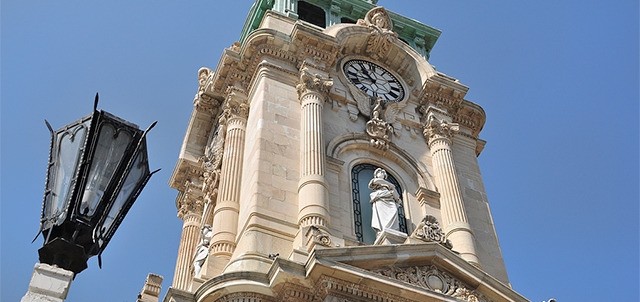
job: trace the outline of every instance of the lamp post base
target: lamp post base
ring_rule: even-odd
[[[52,265],[41,263],[37,263],[35,266],[28,290],[24,297],[21,300],[21,302],[63,302],[66,298],[72,281],[74,276],[73,272]]]

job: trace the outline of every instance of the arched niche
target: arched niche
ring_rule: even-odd
[[[364,164],[369,164],[383,168],[390,174],[394,176],[402,189],[402,197],[408,235],[412,232],[426,214],[423,206],[417,195],[421,190],[436,191],[432,175],[424,164],[417,161],[408,154],[393,144],[385,151],[370,146],[369,139],[365,134],[349,133],[335,138],[328,144],[327,153],[332,164],[331,173],[336,173],[338,187],[336,191],[340,192],[338,198],[344,207],[346,200],[353,201],[351,193],[353,192],[352,183],[352,171],[354,167]],[[343,216],[345,220],[343,233],[357,241],[354,227],[355,219],[351,214],[354,209],[351,201],[348,206],[350,213]]]

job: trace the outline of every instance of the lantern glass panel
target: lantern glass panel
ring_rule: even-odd
[[[88,122],[79,124],[75,125],[68,129],[60,131],[55,135],[53,150],[53,164],[49,172],[50,173],[51,189],[50,193],[47,197],[49,200],[45,204],[44,214],[45,222],[45,228],[55,225],[61,224],[67,215],[63,215],[67,208],[69,196],[73,187],[71,184],[75,176],[81,152],[86,139],[88,126]]]
[[[133,140],[132,134],[126,131],[120,131],[113,125],[104,123],[101,127],[92,162],[91,167],[87,176],[87,182],[85,185],[84,192],[80,206],[80,214],[89,217],[93,216],[105,193],[114,174],[123,158],[125,152]]]
[[[103,234],[98,234],[98,242],[102,247],[103,241],[102,236],[112,232],[111,228],[113,227],[117,217],[123,215],[121,212],[126,209],[126,203],[131,200],[132,195],[136,194],[149,175],[148,163],[146,157],[146,151],[144,150],[138,153],[136,157],[129,173],[125,179],[121,189],[117,196],[104,221],[102,227],[97,231]]]

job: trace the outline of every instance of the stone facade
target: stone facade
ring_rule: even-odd
[[[225,50],[216,69],[202,68],[198,73],[199,87],[194,100],[194,107],[178,162],[169,184],[180,192],[177,202],[179,217],[185,220],[173,282],[165,301],[527,301],[510,288],[476,158],[485,144],[478,136],[486,119],[482,108],[464,98],[468,88],[453,78],[435,70],[426,59],[437,36],[434,29],[359,0],[334,1],[336,6],[323,7],[323,2],[307,1],[331,13],[324,29],[299,19],[303,14],[297,0],[256,1],[252,9],[246,28],[240,41]],[[371,228],[360,207],[370,207],[368,199],[356,204],[357,181],[353,168],[363,164],[383,168],[396,179],[401,201],[403,231],[382,230],[374,242],[366,242],[358,229]],[[407,43],[393,28],[396,23],[424,34]],[[336,23],[341,7],[352,7],[348,13],[360,16],[356,23]],[[195,254],[207,247],[208,253],[194,269]],[[343,67],[349,62],[359,68],[359,75]],[[210,225],[210,238],[203,235]]]

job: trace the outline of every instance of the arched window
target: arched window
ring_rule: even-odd
[[[326,20],[325,11],[321,8],[312,4],[302,1],[298,1],[298,15],[300,20],[303,20],[315,25],[325,28],[326,26]]]
[[[372,209],[370,202],[370,193],[372,192],[368,187],[369,182],[373,177],[373,172],[380,167],[370,164],[360,164],[353,167],[352,172],[352,193],[354,217],[354,223],[355,233],[359,241],[364,243],[371,244],[376,240],[376,231],[371,227]],[[398,209],[399,228],[401,232],[407,233],[406,220],[404,214],[404,208],[401,202]],[[395,185],[399,195],[402,199],[402,189],[395,177],[388,171],[388,181]]]

